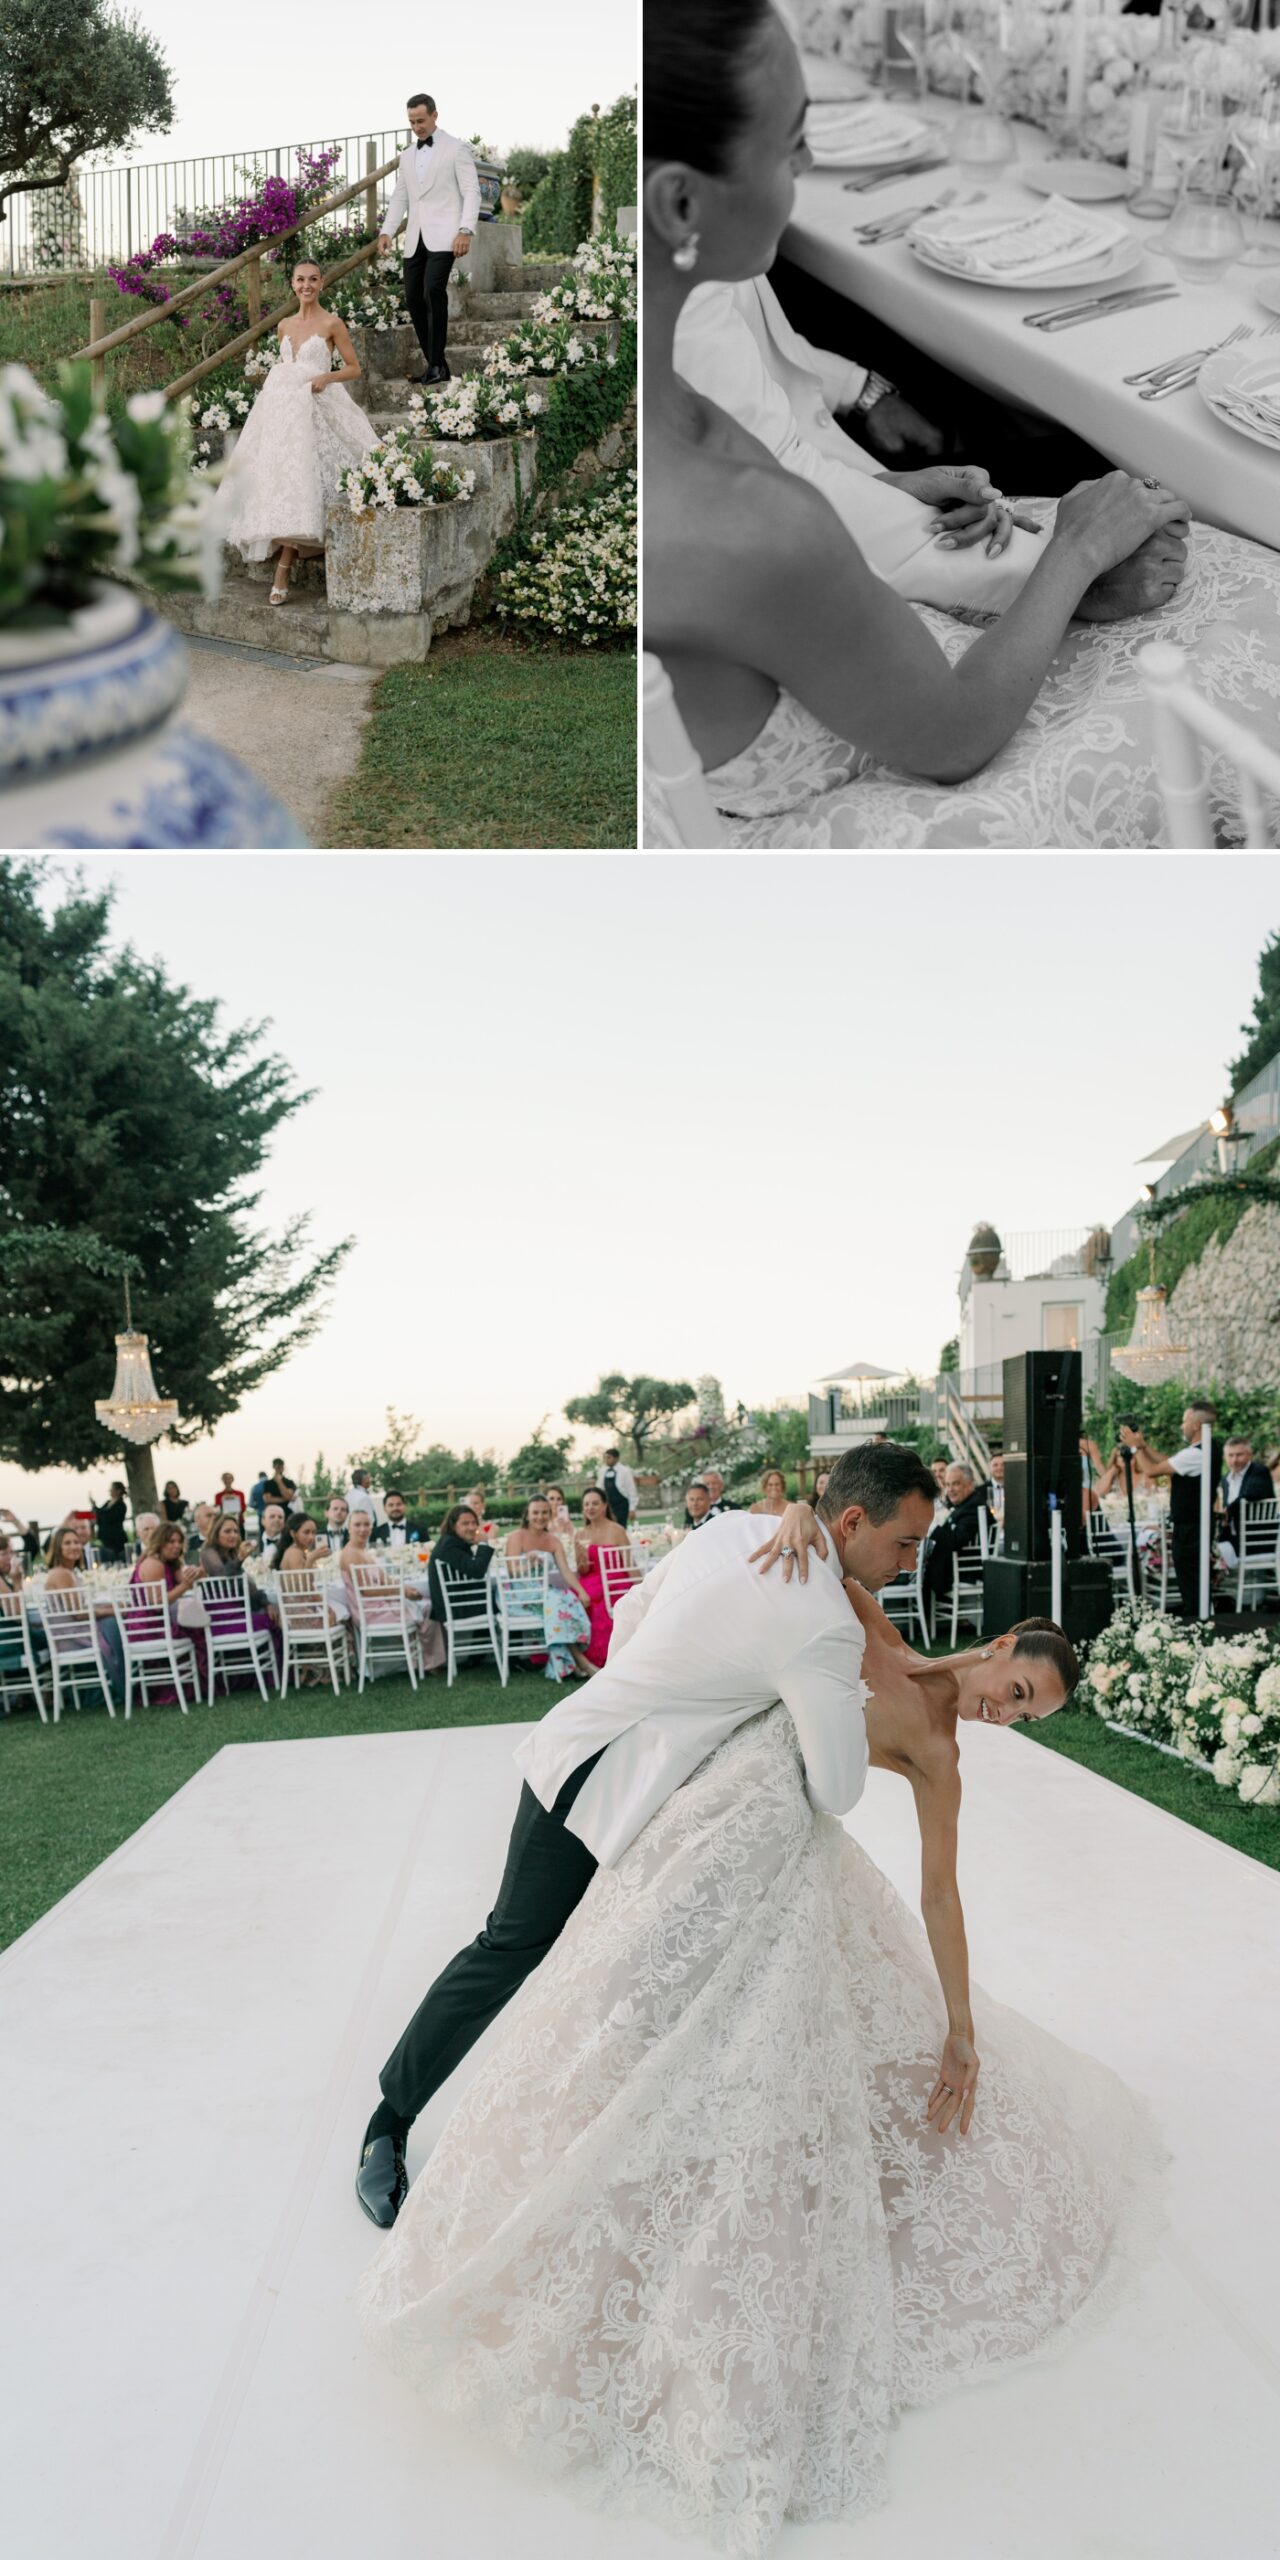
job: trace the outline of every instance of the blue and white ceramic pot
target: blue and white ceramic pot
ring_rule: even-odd
[[[104,584],[93,602],[62,626],[39,632],[0,632],[0,845],[16,848],[286,848],[306,843],[288,812],[256,778],[220,746],[185,726],[176,717],[187,684],[187,652],[177,632],[128,589]]]

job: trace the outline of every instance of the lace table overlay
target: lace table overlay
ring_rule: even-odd
[[[735,845],[792,849],[865,846],[893,848],[1151,847],[1165,841],[1149,711],[1136,661],[1140,649],[1159,638],[1185,650],[1195,686],[1280,751],[1280,553],[1197,523],[1182,587],[1168,609],[1107,625],[1072,624],[1037,700],[1013,739],[977,776],[955,787],[912,781],[835,737],[794,698],[783,694],[751,747],[706,777]],[[1234,774],[1217,758],[1209,775],[1217,844],[1224,847],[1244,841]],[[928,606],[913,606],[954,664],[979,636],[974,624]],[[645,842],[659,846],[673,841],[659,808],[650,806]],[[1032,502],[1042,521],[1052,520],[1053,502]]]
[[[601,1871],[556,1946],[518,1996],[357,2293],[365,2336],[441,2410],[466,2417],[605,2510],[638,2512],[749,2560],[768,2551],[783,2520],[858,2515],[885,2499],[886,2438],[895,2412],[1051,2348],[1104,2313],[1146,2255],[1158,2225],[1163,2151],[1138,2102],[1110,2071],[978,1994],[974,2007],[984,2074],[970,2136],[936,2137],[923,2121],[944,2032],[940,1996],[921,1924],[836,1821],[809,1808],[792,1720],[780,1706],[738,1729],[668,1801],[613,1871]]]

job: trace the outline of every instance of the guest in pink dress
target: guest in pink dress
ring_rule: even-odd
[[[166,1583],[172,1607],[192,1589],[200,1577],[198,1568],[185,1563],[185,1534],[180,1524],[161,1521],[148,1533],[143,1554],[130,1573],[130,1585],[143,1589],[160,1582]],[[208,1661],[203,1632],[198,1626],[181,1624],[177,1630],[181,1638],[190,1641],[196,1656],[197,1697],[207,1696]],[[177,1704],[177,1691],[171,1687],[150,1691],[150,1704]]]
[[[630,1553],[630,1536],[611,1515],[604,1493],[590,1486],[583,1495],[583,1528],[576,1533],[575,1540],[579,1580],[590,1618],[590,1636],[586,1648],[588,1659],[598,1667],[606,1662],[614,1621],[606,1603],[600,1561],[601,1549],[617,1548]]]

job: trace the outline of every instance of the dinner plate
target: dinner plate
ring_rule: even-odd
[[[1138,182],[1131,171],[1103,162],[1081,159],[1050,160],[1022,165],[1018,172],[1019,182],[1032,191],[1046,195],[1058,195],[1074,202],[1093,202],[1125,197],[1133,192]]]
[[[1270,267],[1246,270],[1244,272],[1258,300],[1267,311],[1280,314],[1280,262]]]
[[[813,104],[861,102],[871,94],[870,85],[860,74],[834,59],[802,53],[801,59],[809,102]]]
[[[1140,263],[1146,244],[1136,237],[1117,242],[1100,255],[1070,268],[1053,268],[1040,275],[1005,276],[966,274],[931,254],[911,233],[907,235],[908,245],[919,261],[954,281],[1026,292],[1040,296],[1047,292],[1077,287],[1083,284],[1104,283],[1130,273]]]
[[[1204,362],[1197,377],[1197,388],[1204,403],[1219,421],[1234,431],[1274,452],[1280,449],[1280,421],[1274,430],[1266,430],[1246,422],[1223,405],[1221,394],[1228,386],[1244,392],[1251,377],[1274,380],[1280,372],[1280,353],[1255,351],[1239,346],[1220,350]]]

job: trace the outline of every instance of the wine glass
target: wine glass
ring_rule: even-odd
[[[928,46],[940,23],[940,14],[934,0],[903,0],[894,12],[894,33],[903,51],[915,66],[917,100],[923,103],[928,93]]]
[[[1231,139],[1249,173],[1254,202],[1243,211],[1247,244],[1240,262],[1247,266],[1267,266],[1280,260],[1280,222],[1275,218],[1280,199],[1280,88],[1268,84],[1248,103],[1231,128]]]
[[[1184,169],[1177,203],[1162,238],[1161,249],[1183,281],[1199,284],[1216,281],[1241,257],[1246,238],[1233,192],[1233,174],[1225,149],[1225,130],[1212,145],[1188,162]]]

